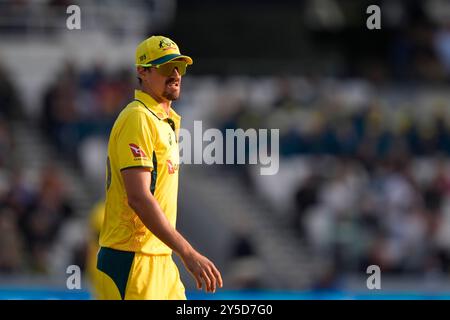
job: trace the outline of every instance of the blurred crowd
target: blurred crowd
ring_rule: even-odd
[[[101,64],[85,71],[78,70],[72,64],[67,64],[55,78],[54,81],[45,92],[43,96],[41,118],[41,124],[48,137],[63,154],[76,163],[79,155],[77,153],[78,148],[86,137],[97,135],[108,137],[111,128],[118,114],[134,95],[134,77],[128,70],[119,70],[111,74],[104,70]]]
[[[58,238],[63,222],[73,214],[73,207],[70,201],[64,181],[55,166],[49,165],[38,172],[39,176],[36,182],[32,183],[32,179],[25,178],[21,171],[10,172],[2,183],[8,185],[0,194],[0,235],[1,239],[0,262],[0,271],[4,273],[19,274],[47,274],[51,272],[51,253],[54,245]]]
[[[450,230],[449,219],[449,186],[450,178],[448,163],[445,159],[435,158],[422,160],[406,158],[373,163],[370,171],[356,159],[336,157],[326,159],[316,158],[306,166],[311,173],[298,184],[294,194],[294,211],[293,222],[297,226],[299,234],[311,247],[313,251],[330,260],[340,272],[364,271],[370,264],[376,264],[386,273],[425,275],[429,273],[448,274],[449,270],[450,244],[448,236]]]
[[[26,162],[17,151],[17,147],[13,131],[13,127],[17,121],[24,120],[24,116],[16,89],[7,74],[0,67],[0,209],[0,273],[48,273],[50,264],[49,254],[62,224],[73,212],[73,207],[70,202],[69,195],[57,164],[48,163],[45,167],[32,170],[26,166]]]
[[[267,106],[258,108],[251,100],[243,101],[242,97],[235,99],[239,102],[227,118],[215,117],[216,123],[224,128],[280,128],[280,173],[274,176],[269,182],[251,169],[246,177],[263,198],[271,202],[275,211],[285,211],[284,216],[296,229],[300,238],[318,255],[332,263],[335,273],[362,272],[371,264],[379,265],[384,272],[395,274],[450,274],[450,169],[450,106],[445,87],[419,87],[413,90],[399,86],[378,87],[362,79],[344,82],[322,79],[282,79],[278,79],[278,90],[266,96]]]

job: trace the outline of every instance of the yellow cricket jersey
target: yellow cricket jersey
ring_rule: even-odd
[[[150,189],[172,226],[176,225],[179,159],[178,138],[181,118],[171,107],[169,116],[165,111],[152,97],[139,90],[135,90],[135,101],[127,105],[117,118],[110,134],[107,159],[105,216],[100,235],[100,246],[119,250],[136,252],[153,255],[166,254],[171,254],[172,250],[149,231],[129,205],[121,173],[122,170],[135,167],[143,167],[151,170],[151,182]]]

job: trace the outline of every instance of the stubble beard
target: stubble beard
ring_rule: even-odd
[[[168,100],[170,101],[174,101],[178,99],[180,95],[180,89],[181,81],[179,82],[176,90],[171,90],[167,88],[169,86],[173,83],[171,82],[175,82],[175,80],[174,78],[171,78],[167,79],[165,84],[166,86],[165,90],[163,92],[162,96]]]
[[[180,95],[180,93],[179,92],[175,93],[171,93],[171,92],[164,91],[162,95],[165,98],[170,101],[174,101],[178,99]]]

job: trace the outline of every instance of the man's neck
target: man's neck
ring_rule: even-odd
[[[170,106],[171,104],[169,100],[159,97],[149,88],[147,88],[143,86],[141,86],[141,90],[151,96],[157,103],[161,105],[167,114],[168,116],[170,113]]]

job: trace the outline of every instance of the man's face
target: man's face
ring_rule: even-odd
[[[173,101],[178,99],[180,95],[181,81],[181,76],[178,68],[174,67],[168,75],[161,74],[160,70],[152,67],[148,70],[138,70],[140,76],[143,82],[143,85],[151,92],[153,97],[157,100],[164,101]],[[173,64],[168,63],[167,66],[173,66]]]

